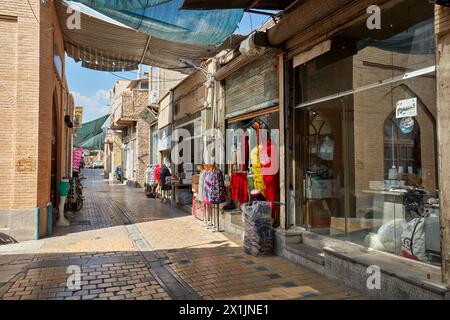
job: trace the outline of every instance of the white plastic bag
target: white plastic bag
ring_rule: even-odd
[[[399,253],[401,246],[401,238],[406,224],[403,219],[396,219],[386,223],[380,227],[377,233],[379,241],[384,245],[385,251],[392,253]]]
[[[365,241],[366,246],[372,249],[380,251],[386,251],[386,249],[383,244],[380,240],[378,234],[371,233],[366,236]]]
[[[408,258],[425,262],[427,261],[425,245],[425,233],[424,229],[425,223],[425,218],[416,218],[407,223],[405,227],[403,232],[401,241],[402,245],[402,255]]]

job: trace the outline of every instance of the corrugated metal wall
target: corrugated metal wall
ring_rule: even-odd
[[[278,89],[277,66],[277,57],[271,52],[269,52],[225,79],[225,85],[226,113],[227,118],[231,116],[235,116],[247,112],[269,107],[278,103]]]

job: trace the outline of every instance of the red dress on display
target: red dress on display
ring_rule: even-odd
[[[279,166],[277,166],[279,161],[277,149],[277,146],[271,144],[263,146],[260,152],[261,170],[263,176],[263,180],[265,188],[264,195],[267,201],[272,202],[277,202],[279,193]],[[276,218],[277,208],[276,204],[272,203],[272,216],[274,219]]]

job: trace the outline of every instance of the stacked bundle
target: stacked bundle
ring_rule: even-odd
[[[244,252],[255,256],[268,255],[272,254],[273,250],[273,232],[272,228],[273,224],[272,213],[272,207],[270,202],[256,201],[255,202],[243,204],[242,206],[244,225]]]

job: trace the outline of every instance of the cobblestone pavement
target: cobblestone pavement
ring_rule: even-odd
[[[250,299],[268,300],[273,299],[357,299],[361,298],[342,287],[280,257],[254,257],[244,254],[238,240],[206,229],[194,220],[191,216],[162,204],[159,200],[147,199],[141,190],[108,182],[103,179],[99,170],[86,170],[88,179],[85,183],[86,202],[82,211],[71,218],[71,228],[56,228],[53,236],[47,239],[0,246],[0,299],[10,300],[29,299],[85,300],[96,299],[110,300],[135,299]],[[68,266],[80,270],[80,287],[68,289]]]

